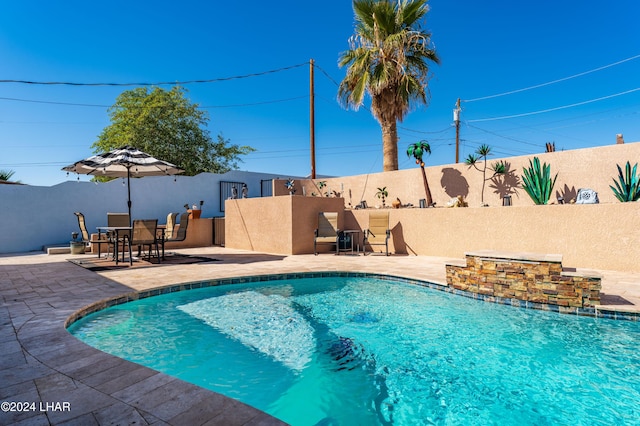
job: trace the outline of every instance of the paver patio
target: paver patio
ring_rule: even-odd
[[[66,331],[63,323],[76,311],[97,301],[126,293],[179,283],[223,277],[331,270],[336,271],[355,271],[397,275],[445,284],[445,263],[452,258],[417,256],[335,256],[330,254],[285,256],[212,247],[180,250],[181,253],[215,256],[219,262],[126,269],[95,273],[68,262],[69,258],[88,255],[49,255],[37,253],[0,256],[0,402],[34,402],[26,411],[0,411],[0,424],[29,425],[67,424],[98,425],[114,424],[195,425],[277,425],[283,423],[247,405],[172,377],[104,353],[81,342]],[[602,308],[625,312],[640,312],[640,274],[611,271],[595,271],[602,275]],[[60,407],[45,405],[60,402]]]

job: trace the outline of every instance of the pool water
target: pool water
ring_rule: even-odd
[[[415,285],[373,278],[331,277],[310,278],[229,285],[172,293],[115,306],[93,314],[71,325],[69,331],[85,342],[104,351],[147,366],[242,401],[294,425],[489,425],[556,425],[561,424],[584,425],[640,424],[640,323],[580,317],[482,302]]]

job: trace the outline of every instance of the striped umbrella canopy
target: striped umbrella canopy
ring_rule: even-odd
[[[90,175],[112,177],[127,177],[127,189],[128,197],[127,202],[129,213],[129,217],[131,222],[131,204],[130,183],[131,177],[174,175],[179,174],[185,171],[172,164],[155,158],[150,155],[130,146],[127,146],[101,154],[98,154],[65,167],[61,169],[64,171]]]

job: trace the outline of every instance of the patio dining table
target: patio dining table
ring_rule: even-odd
[[[125,231],[131,232],[132,228],[131,226],[97,226],[98,234],[98,239],[101,239],[101,235],[103,232],[107,234],[111,233],[114,237],[114,259],[117,266],[118,263],[118,253],[119,249],[120,235],[125,235]],[[122,261],[124,262],[124,247],[123,245]],[[98,257],[100,257],[100,246],[98,249]]]

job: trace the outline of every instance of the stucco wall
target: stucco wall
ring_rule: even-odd
[[[508,163],[508,173],[491,180],[491,173],[488,169],[483,201],[491,206],[502,206],[502,197],[506,194],[511,194],[513,206],[525,206],[534,204],[522,187],[523,168],[529,166],[529,160],[536,156],[544,163],[550,164],[552,175],[558,175],[551,202],[556,202],[556,198],[559,194],[567,201],[575,197],[579,188],[590,188],[598,192],[600,203],[618,203],[609,187],[618,175],[616,164],[623,166],[629,160],[632,165],[640,161],[640,142],[630,143],[575,150],[505,158],[499,159]],[[411,169],[391,172],[310,180],[295,180],[296,195],[304,195],[320,194],[329,190],[341,193],[347,208],[356,206],[364,199],[370,207],[381,205],[381,200],[376,197],[377,188],[386,187],[389,194],[387,201],[387,206],[398,197],[403,204],[411,203],[417,207],[420,199],[426,198],[420,169],[417,165]],[[425,169],[433,199],[437,206],[444,207],[454,197],[462,194],[471,206],[480,206],[481,200],[483,176],[481,172],[462,163],[428,167],[429,161],[427,156]],[[285,181],[274,181],[274,194],[279,195],[286,194]],[[321,190],[317,184],[324,180],[328,185]],[[497,160],[489,157],[489,166]],[[482,161],[479,166],[483,167]]]
[[[389,209],[391,234],[390,251],[397,254],[439,256],[463,258],[467,251],[492,250],[562,255],[563,265],[573,267],[640,272],[640,247],[638,243],[637,220],[640,216],[640,203],[612,203],[595,205],[565,205],[422,209],[418,208]],[[317,223],[317,211],[337,211],[343,199],[293,196],[227,201],[227,215],[225,219],[226,247],[285,254],[313,253],[313,232]],[[369,213],[375,209],[342,211],[339,220],[340,229],[364,230],[368,227]]]
[[[390,225],[392,237],[390,247],[395,253],[455,257],[463,258],[465,252],[479,250],[520,251],[547,254],[562,254],[564,266],[625,271],[640,271],[640,247],[638,243],[637,220],[640,216],[640,203],[618,203],[613,204],[528,206],[424,209],[390,209]],[[364,229],[368,226],[368,210],[351,210],[345,216],[345,228]]]
[[[225,210],[225,247],[250,250],[279,254],[298,254],[313,253],[313,237],[317,224],[318,213],[322,211],[329,212],[338,212],[338,226],[342,228],[344,221],[343,199],[337,198],[330,198],[289,196],[249,199],[227,200]],[[324,246],[321,251],[328,251],[330,247]]]

